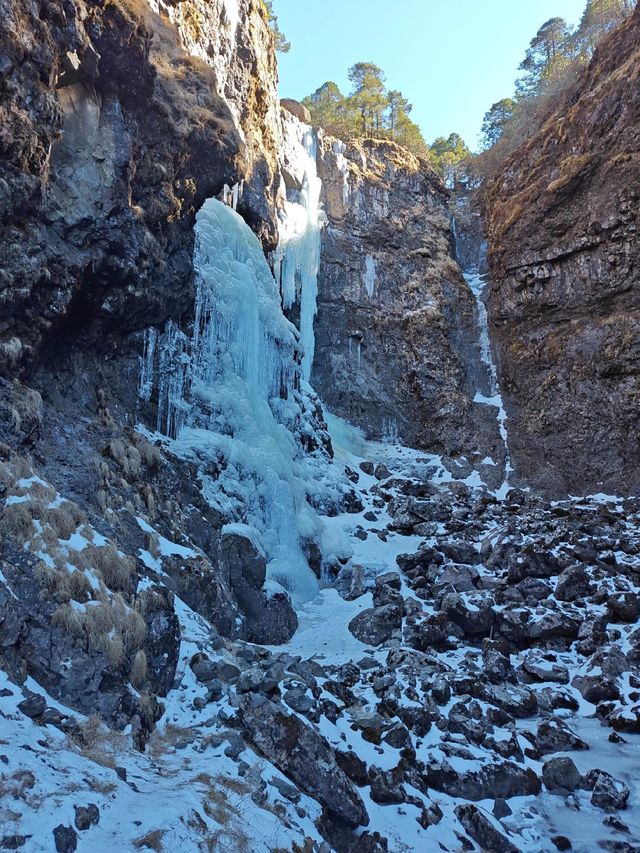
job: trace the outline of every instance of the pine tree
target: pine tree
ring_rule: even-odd
[[[291,48],[291,44],[280,29],[278,22],[278,19],[273,10],[272,0],[263,0],[267,11],[268,21],[269,27],[274,35],[276,51],[283,53],[288,53]]]
[[[349,99],[350,105],[359,116],[359,131],[361,135],[377,136],[384,128],[384,115],[388,102],[385,86],[385,78],[381,68],[370,62],[360,62],[351,67],[348,72],[349,79],[353,86],[353,91]]]
[[[327,81],[311,95],[304,98],[303,103],[310,111],[313,124],[322,127],[330,134],[341,138],[352,135],[351,129],[353,122],[353,117],[346,99],[335,82]]]
[[[461,164],[469,157],[471,153],[460,135],[455,132],[446,137],[438,137],[431,146],[430,150],[434,159],[436,170],[440,173],[448,187],[455,187],[462,174]]]
[[[400,125],[412,110],[412,106],[399,90],[393,90],[388,92],[387,97],[387,119],[385,123],[392,139],[396,133]]]
[[[601,38],[626,18],[633,10],[634,5],[633,0],[587,0],[587,4],[575,36],[578,51],[587,59],[591,56]]]
[[[302,101],[310,111],[313,124],[321,126],[331,134],[346,140],[366,136],[382,139],[392,139],[418,155],[430,159],[431,155],[419,127],[410,117],[412,106],[399,90],[386,91],[384,74],[380,68],[371,62],[360,62],[349,69],[349,78],[352,84],[352,91],[346,98],[334,82],[328,81]]]
[[[549,68],[558,61],[558,57],[566,57],[571,51],[571,35],[568,25],[564,19],[557,17],[549,20],[542,25],[532,40],[520,68],[523,73],[516,83],[516,91],[519,98],[532,97],[539,93],[542,83],[548,76]]]
[[[486,149],[495,144],[504,134],[509,122],[513,119],[516,107],[515,101],[510,98],[505,98],[493,104],[484,116],[481,131],[482,147]]]

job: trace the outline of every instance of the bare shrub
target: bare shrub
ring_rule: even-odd
[[[13,368],[16,365],[22,356],[23,348],[21,340],[15,336],[0,345],[0,351],[3,361]]]

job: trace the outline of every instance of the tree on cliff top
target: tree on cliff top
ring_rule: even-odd
[[[564,19],[557,17],[549,20],[542,25],[530,43],[524,59],[520,65],[520,69],[523,73],[516,82],[516,91],[519,98],[528,97],[536,95],[544,84],[545,79],[553,75],[549,71],[571,54],[570,41],[570,29]]]
[[[291,44],[280,29],[278,19],[273,10],[273,5],[272,0],[263,0],[265,6],[267,11],[268,21],[269,27],[274,35],[276,51],[283,53],[289,52],[291,48]]]
[[[613,29],[632,13],[635,7],[635,0],[587,0],[579,26],[572,32],[562,18],[552,18],[542,25],[530,43],[520,67],[521,74],[515,83],[516,93],[515,98],[506,98],[494,104],[485,115],[482,127],[483,152],[476,159],[475,168],[480,179],[495,172],[506,156],[526,138],[537,130],[553,107],[591,57],[598,43]]]
[[[386,114],[389,104],[388,94],[385,87],[385,77],[381,69],[372,62],[360,62],[351,67],[348,72],[349,79],[353,86],[350,102],[351,107],[357,116],[358,130],[359,135],[366,136],[374,136],[379,135],[381,131],[389,129]]]
[[[483,148],[488,148],[495,144],[503,135],[506,127],[513,118],[516,107],[515,101],[510,98],[505,98],[493,104],[484,116],[481,131],[481,140]]]
[[[441,175],[446,185],[451,188],[455,187],[465,174],[465,162],[471,156],[471,152],[460,135],[455,132],[446,137],[438,137],[430,147],[430,151],[433,157],[433,163],[436,169]]]
[[[428,149],[419,127],[409,116],[412,106],[399,90],[386,90],[384,72],[372,62],[358,62],[348,70],[348,74],[352,87],[351,93],[345,97],[334,82],[328,81],[302,101],[311,113],[313,124],[325,128],[329,133],[345,140],[367,137],[392,140],[421,156],[428,157]]]
[[[577,31],[575,35],[577,49],[589,58],[592,54],[600,39],[608,32],[620,23],[634,10],[634,0],[587,0],[587,4],[583,14]]]

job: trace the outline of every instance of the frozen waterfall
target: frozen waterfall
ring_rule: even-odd
[[[300,389],[298,332],[282,313],[279,290],[256,236],[235,211],[217,200],[209,199],[197,215],[194,261],[197,285],[193,331],[190,340],[170,322],[162,336],[148,338],[140,387],[148,398],[151,342],[159,353],[159,429],[172,437],[175,453],[196,461],[202,478],[204,497],[229,520],[246,523],[256,530],[269,558],[268,577],[288,590],[296,601],[311,598],[317,590],[317,582],[308,565],[301,543],[319,533],[320,523],[306,496],[312,492],[317,503],[335,487],[324,452],[307,453],[303,446],[313,430],[311,407]]]
[[[485,279],[477,270],[462,273],[475,299],[478,321],[481,360],[487,369],[490,386],[490,396],[486,396],[478,391],[473,401],[492,406],[496,409],[496,418],[501,439],[505,449],[505,482],[503,486],[503,491],[508,484],[509,476],[513,471],[508,445],[507,418],[499,385],[496,366],[492,355],[486,306],[484,301]]]
[[[279,243],[274,256],[275,275],[281,289],[283,308],[288,311],[296,301],[300,303],[300,333],[303,350],[302,376],[307,382],[310,378],[315,349],[314,320],[317,309],[317,282],[320,258],[321,230],[326,220],[320,202],[322,183],[317,173],[316,152],[317,145],[315,131],[288,113],[283,118],[284,142],[282,157],[288,179],[286,197],[280,219]]]

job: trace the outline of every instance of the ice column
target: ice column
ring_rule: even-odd
[[[286,311],[296,302],[300,302],[300,335],[303,349],[302,378],[309,381],[315,349],[314,323],[317,307],[318,275],[320,256],[321,230],[326,220],[320,201],[322,183],[317,173],[316,154],[317,144],[314,130],[291,115],[285,114],[284,119],[284,134],[283,161],[287,172],[296,184],[288,187],[279,226],[279,243],[274,256],[275,276],[280,285],[283,306]]]

